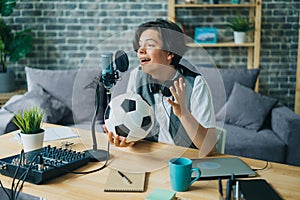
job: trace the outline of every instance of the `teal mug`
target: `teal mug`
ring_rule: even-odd
[[[187,158],[173,158],[169,160],[169,167],[170,181],[172,189],[179,192],[187,191],[192,184],[199,179],[201,175],[201,171],[197,168],[192,168],[192,160]],[[192,179],[192,174],[194,170],[197,174],[198,175],[196,177]]]

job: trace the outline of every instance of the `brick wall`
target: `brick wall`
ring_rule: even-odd
[[[155,0],[150,1],[142,0],[67,0],[63,1],[51,0],[25,0],[19,2],[12,16],[5,19],[14,24],[15,28],[33,28],[34,38],[34,48],[32,53],[13,67],[17,74],[20,84],[24,86],[25,82],[24,66],[49,69],[56,69],[80,67],[84,59],[88,56],[89,52],[95,48],[95,44],[99,44],[112,35],[128,30],[132,30],[141,23],[153,19],[167,17],[167,1]],[[300,4],[298,0],[263,0],[261,44],[261,57],[260,92],[278,99],[293,109],[294,105],[298,39],[298,29],[294,27],[298,24]],[[219,30],[218,36],[220,40],[232,40],[231,32],[223,26],[227,17],[234,14],[234,10],[230,11],[222,9],[202,9],[183,10],[178,11],[178,19],[184,22],[187,31],[193,38],[193,26],[216,26]],[[245,67],[247,59],[245,48],[206,48],[207,52],[220,67]],[[219,0],[220,3],[226,3],[230,0]],[[210,0],[198,0],[207,4]],[[241,9],[240,13],[244,14],[248,11]]]

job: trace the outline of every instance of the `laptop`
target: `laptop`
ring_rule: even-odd
[[[256,172],[250,168],[247,164],[237,157],[226,157],[222,158],[210,158],[196,159],[192,159],[192,164],[193,168],[199,168],[201,172],[201,176],[199,180],[215,179],[222,178],[228,178],[232,176],[233,175],[238,178],[252,177],[256,176]],[[195,172],[193,172],[192,177],[196,176]]]

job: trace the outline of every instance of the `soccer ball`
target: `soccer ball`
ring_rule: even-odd
[[[136,141],[140,140],[146,137],[151,130],[153,126],[154,122],[154,116],[152,107],[145,101],[144,101],[140,95],[133,93],[124,93],[113,98],[107,107],[105,114],[105,124],[109,132],[110,130],[114,135],[118,135],[126,138],[126,142]]]

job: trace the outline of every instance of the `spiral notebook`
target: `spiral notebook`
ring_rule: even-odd
[[[138,173],[120,172],[116,171],[118,170],[111,169],[110,170],[104,189],[105,192],[143,192],[144,190],[145,181],[146,173]]]

